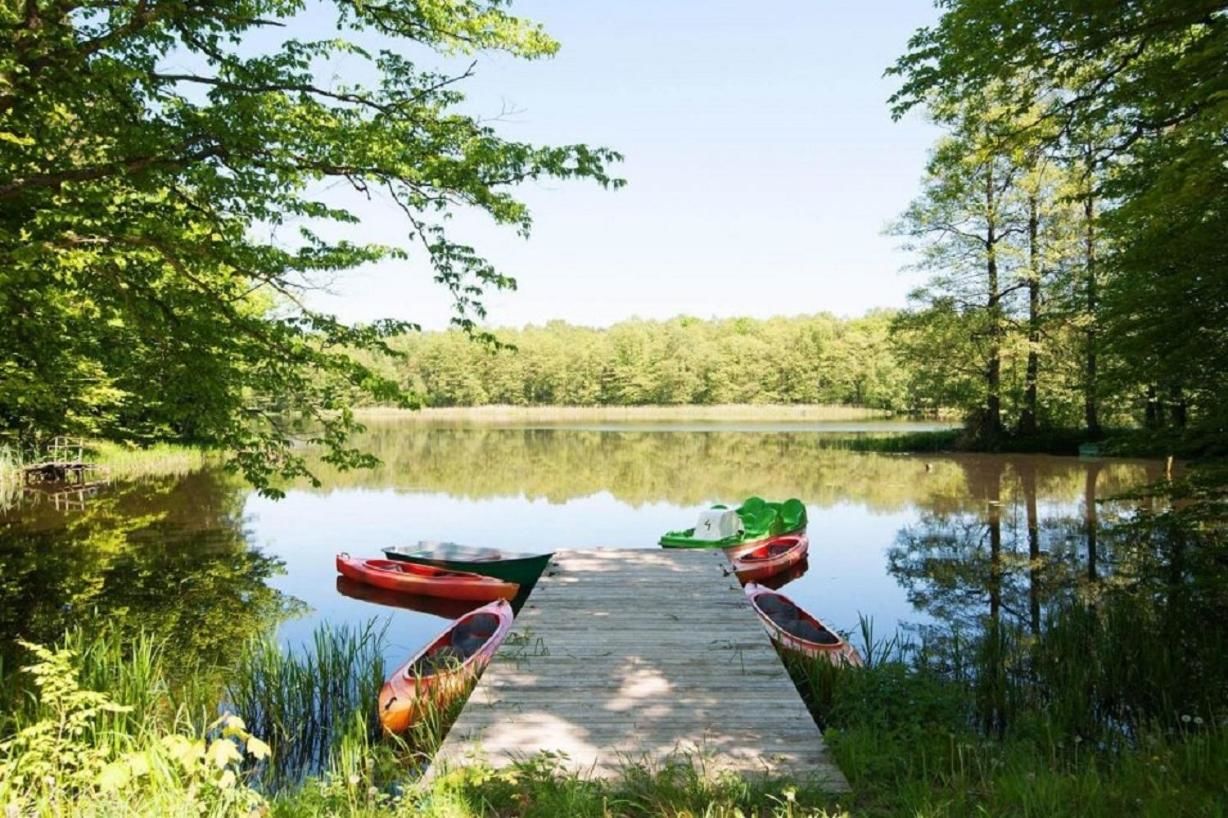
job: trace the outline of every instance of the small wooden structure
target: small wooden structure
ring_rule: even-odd
[[[484,674],[434,760],[430,775],[475,756],[498,767],[543,751],[561,753],[566,767],[583,775],[615,776],[626,763],[658,768],[672,761],[692,762],[706,771],[795,777],[836,792],[847,790],[847,782],[828,754],[821,735],[741,589],[721,551],[597,550],[557,552],[517,618],[511,633]]]
[[[100,467],[85,460],[85,445],[82,439],[59,436],[54,439],[45,459],[20,467],[23,483],[26,487],[47,487],[58,488],[65,485],[81,488],[97,484],[102,474]]]

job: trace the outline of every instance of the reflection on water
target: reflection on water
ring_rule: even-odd
[[[198,474],[109,487],[90,499],[82,510],[63,512],[46,503],[19,508],[0,516],[0,631],[9,636],[0,647],[0,657],[8,666],[15,636],[48,643],[73,626],[92,628],[104,622],[163,636],[173,656],[197,657],[208,667],[223,667],[238,644],[297,611],[297,605],[268,584],[281,567],[276,557],[251,549],[242,523],[243,493],[216,473]]]
[[[898,624],[973,624],[990,615],[1036,626],[1054,594],[1117,571],[1117,553],[1099,527],[1131,512],[1131,503],[1095,503],[1158,478],[1159,464],[1034,456],[866,454],[834,449],[812,431],[629,431],[557,428],[436,428],[414,424],[374,425],[363,442],[384,460],[378,470],[338,474],[320,466],[325,488],[291,487],[281,502],[259,498],[217,471],[107,488],[80,511],[20,507],[0,517],[0,625],[6,634],[48,641],[68,625],[108,618],[167,635],[175,646],[221,664],[239,641],[274,627],[285,642],[303,642],[318,622],[359,624],[374,617],[388,622],[390,667],[440,629],[457,612],[445,606],[398,604],[337,583],[333,558],[338,551],[376,555],[381,546],[433,538],[524,551],[603,547],[654,548],[660,532],[690,524],[701,505],[757,494],[769,498],[800,497],[811,514],[809,569],[788,584],[788,594],[840,630],[853,630],[860,613],[874,618],[881,631]]]

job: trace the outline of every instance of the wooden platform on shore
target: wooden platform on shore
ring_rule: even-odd
[[[672,760],[691,759],[708,770],[791,777],[836,791],[847,790],[847,782],[826,751],[821,735],[734,577],[723,574],[727,564],[721,551],[597,550],[557,552],[437,755],[431,774],[476,756],[497,767],[545,751],[564,753],[568,769],[596,776],[613,776],[627,763],[658,767]]]

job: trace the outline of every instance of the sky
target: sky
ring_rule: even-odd
[[[605,191],[593,183],[548,181],[523,185],[518,193],[533,211],[534,227],[528,240],[478,214],[459,214],[452,231],[518,280],[519,290],[487,297],[490,326],[519,326],[557,319],[599,327],[627,318],[767,316],[821,312],[858,316],[870,308],[901,306],[918,279],[900,271],[910,259],[884,230],[917,192],[927,153],[938,131],[915,114],[893,123],[886,101],[898,81],[882,77],[916,28],[936,20],[937,13],[926,0],[725,2],[708,0],[518,0],[511,10],[542,23],[563,46],[552,60],[523,61],[504,55],[478,55],[476,75],[463,84],[466,111],[490,119],[506,138],[548,144],[581,142],[613,148],[626,156],[614,172],[628,181],[621,191]],[[311,305],[349,321],[400,318],[438,329],[449,320],[449,298],[420,261],[381,264],[345,275],[309,299]],[[406,230],[393,204],[377,200],[362,208],[362,239],[400,242]]]

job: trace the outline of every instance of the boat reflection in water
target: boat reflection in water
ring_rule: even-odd
[[[809,565],[808,558],[803,558],[800,562],[796,564],[784,571],[772,576],[757,580],[757,584],[765,588],[773,590],[778,590],[793,581],[801,577],[807,573]]]
[[[336,588],[338,593],[346,597],[385,606],[415,611],[450,620],[456,619],[486,604],[480,601],[469,601],[409,594],[384,589],[362,583],[339,575],[336,579]]]

